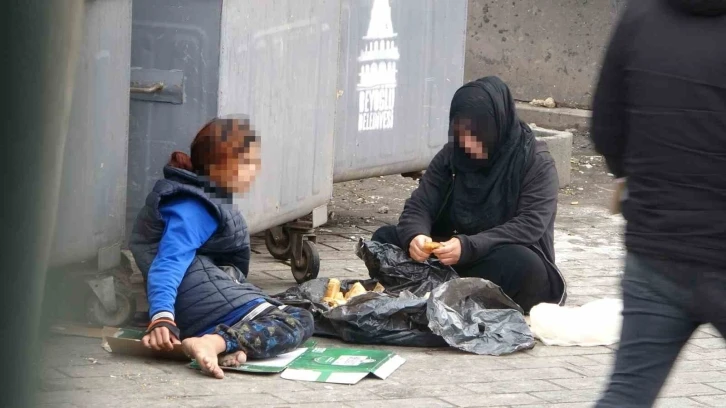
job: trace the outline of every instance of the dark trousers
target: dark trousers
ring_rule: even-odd
[[[521,245],[502,245],[494,249],[483,257],[470,264],[452,266],[461,277],[476,277],[486,279],[500,286],[504,292],[527,312],[536,304],[548,301],[548,295],[550,291],[547,271],[544,262],[533,250]],[[373,235],[372,240],[376,242],[387,243],[401,247],[402,245],[398,237],[395,226],[385,226],[378,229]],[[436,241],[445,241],[449,238],[437,238]]]
[[[629,253],[626,259],[625,274],[622,282],[624,307],[621,340],[609,386],[598,404],[598,408],[611,408],[652,407],[681,350],[693,333],[701,324],[712,323],[722,335],[726,335],[726,270],[719,270],[715,267],[662,260]]]
[[[223,337],[227,344],[227,352],[244,351],[248,359],[262,359],[269,358],[292,351],[299,347],[312,336],[314,329],[314,323],[312,314],[304,309],[289,306],[285,306],[283,310],[275,308],[249,321],[238,323],[232,326],[219,325],[216,332]]]

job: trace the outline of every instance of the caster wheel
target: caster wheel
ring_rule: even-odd
[[[120,285],[116,285],[116,296],[117,310],[114,312],[108,312],[97,297],[92,294],[86,302],[87,317],[90,323],[95,325],[117,327],[122,327],[132,320],[135,316],[137,304],[131,290]]]
[[[291,258],[291,243],[289,233],[283,229],[280,239],[276,240],[271,230],[267,230],[265,233],[265,244],[267,249],[273,258],[280,260],[285,261]]]
[[[291,263],[292,265],[292,273],[297,283],[302,283],[314,279],[318,276],[320,265],[320,260],[318,250],[313,242],[305,240],[302,244],[302,258],[300,262],[301,267],[297,267],[297,262],[293,259]]]

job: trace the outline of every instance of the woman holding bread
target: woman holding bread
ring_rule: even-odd
[[[465,85],[456,92],[451,103],[449,136],[451,140],[433,159],[405,207],[397,225],[382,227],[373,236],[373,241],[388,243],[407,249],[412,259],[422,262],[433,255],[446,265],[451,265],[461,277],[478,277],[494,282],[527,312],[535,305],[543,302],[563,304],[566,297],[566,284],[555,264],[554,243],[554,225],[557,207],[558,177],[553,160],[544,142],[536,141],[531,128],[517,118],[514,102],[507,85],[496,77],[485,77]]]

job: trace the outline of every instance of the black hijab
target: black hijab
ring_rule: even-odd
[[[506,84],[497,77],[486,77],[463,85],[453,96],[450,111],[450,139],[453,144],[452,167],[454,178],[450,215],[452,223],[457,232],[469,235],[478,233],[498,226],[513,218],[516,212],[522,182],[527,165],[534,152],[534,135],[530,128],[517,117],[513,98]],[[466,152],[459,140],[464,128],[487,148],[488,158],[478,160]]]

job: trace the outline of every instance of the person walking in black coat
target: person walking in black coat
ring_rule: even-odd
[[[407,201],[397,226],[384,226],[374,233],[372,241],[392,244],[407,250],[412,259],[421,262],[433,254],[446,265],[452,265],[460,276],[484,278],[498,285],[527,312],[536,304],[544,302],[564,304],[566,293],[565,282],[555,264],[554,241],[554,224],[557,210],[558,178],[553,160],[544,143],[535,140],[532,130],[517,117],[513,98],[506,84],[496,77],[485,77],[464,85],[454,94],[450,111],[450,140],[431,162],[411,197]],[[441,247],[432,251],[425,247],[433,241],[441,242]]]
[[[596,407],[652,407],[681,350],[696,329],[703,323],[712,323],[722,335],[726,334],[726,0],[639,0],[629,2],[608,46],[593,104],[592,135],[597,150],[604,155],[612,174],[627,181],[622,210],[627,223],[625,239],[627,254],[623,283],[624,316],[620,344],[609,386]]]

